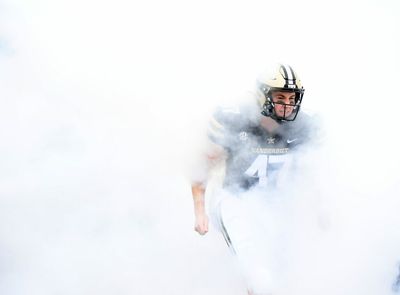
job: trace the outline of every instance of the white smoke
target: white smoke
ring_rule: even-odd
[[[396,90],[399,63],[398,4],[386,1],[321,4],[316,1],[285,2],[288,6],[257,1],[234,3],[225,1],[193,3],[181,1],[41,1],[0,1],[0,90],[1,94],[0,123],[1,146],[0,219],[0,289],[2,294],[165,294],[246,294],[244,284],[221,237],[213,230],[204,238],[194,234],[190,188],[183,173],[186,160],[197,146],[202,128],[213,105],[251,89],[257,75],[268,62],[278,60],[292,64],[301,76],[306,89],[304,105],[319,111],[327,127],[325,153],[330,157],[317,178],[322,195],[324,231],[316,227],[309,215],[315,213],[313,196],[307,195],[307,185],[300,186],[296,202],[300,225],[292,250],[293,266],[289,278],[290,286],[281,292],[293,291],[299,294],[389,294],[400,258],[398,228],[399,162],[396,118],[399,96]]]

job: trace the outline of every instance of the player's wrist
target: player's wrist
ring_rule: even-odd
[[[206,215],[206,212],[204,206],[199,206],[201,207],[195,207],[194,212],[196,217],[202,217]]]

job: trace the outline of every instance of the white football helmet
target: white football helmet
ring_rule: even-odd
[[[274,70],[273,72],[269,73],[258,79],[257,84],[258,90],[262,92],[263,96],[261,104],[262,104],[262,114],[278,121],[294,121],[300,109],[300,107],[304,93],[304,89],[297,75],[291,67],[287,65],[279,64]],[[272,94],[274,91],[289,92],[295,92],[295,100],[294,104],[290,104],[278,103],[285,108],[289,107],[293,110],[289,116],[280,116],[276,114],[275,109],[276,103],[272,99]]]

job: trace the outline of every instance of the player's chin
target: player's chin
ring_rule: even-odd
[[[278,115],[282,118],[286,118],[284,119],[290,118],[290,117],[292,114],[291,110],[290,112],[283,112]]]
[[[290,118],[290,117],[292,114],[292,112],[289,113],[285,112],[287,113],[281,112],[283,113],[277,113],[277,117],[280,119],[285,119]]]
[[[292,112],[288,113],[290,114],[285,114],[285,118],[290,118],[292,114]]]

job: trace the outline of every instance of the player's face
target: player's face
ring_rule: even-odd
[[[277,116],[282,117],[289,117],[292,113],[294,109],[295,101],[295,93],[293,92],[286,92],[276,91],[272,93],[272,100],[275,104],[275,112]]]

